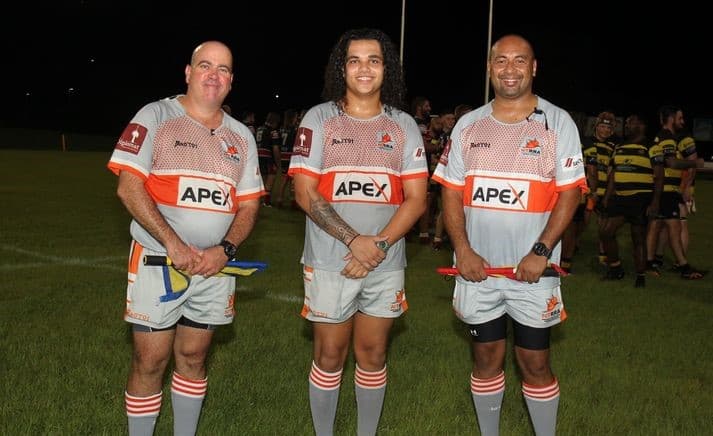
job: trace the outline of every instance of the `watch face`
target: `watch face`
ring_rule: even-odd
[[[537,255],[542,256],[549,257],[550,253],[550,251],[546,246],[544,243],[537,242],[533,247],[533,252]]]
[[[226,241],[222,241],[221,244],[224,247],[224,251],[226,255],[229,259],[233,259],[236,256],[237,252],[237,247],[234,245]]]
[[[377,247],[380,249],[385,252],[388,252],[389,247],[390,249],[390,243],[389,245],[388,241],[384,240],[385,241],[380,241],[376,243]]]

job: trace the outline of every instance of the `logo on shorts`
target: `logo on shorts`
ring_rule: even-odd
[[[559,318],[561,311],[561,304],[556,296],[553,296],[547,300],[546,305],[546,310],[542,313],[541,318],[544,321],[550,321],[556,318]]]
[[[391,302],[390,310],[393,312],[398,312],[404,309],[405,304],[406,300],[405,296],[405,292],[404,290],[400,290],[396,292],[395,300],[392,304]]]
[[[128,307],[128,305],[131,303],[127,301],[127,306],[126,310],[125,311],[125,315],[126,317],[144,321],[149,321],[150,319],[149,315],[142,313],[135,312]]]
[[[235,316],[234,304],[235,300],[235,293],[233,292],[228,298],[227,303],[224,310],[224,316],[227,318]]]

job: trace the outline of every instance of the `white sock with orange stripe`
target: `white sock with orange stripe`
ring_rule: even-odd
[[[358,415],[358,436],[375,435],[383,407],[384,398],[387,381],[387,371],[386,366],[380,370],[373,372],[366,371],[360,368],[357,363],[355,371],[355,387]]]
[[[482,379],[476,378],[471,372],[470,379],[470,388],[481,434],[485,436],[499,434],[500,411],[504,394],[505,380],[505,374],[501,370],[500,374],[492,378]]]
[[[309,378],[309,397],[313,423],[316,436],[328,435],[332,435],[337,406],[343,369],[336,372],[326,372],[317,367],[316,363],[313,360]]]
[[[125,391],[125,406],[128,419],[128,428],[130,436],[151,436],[154,430],[155,424],[161,408],[162,398],[162,392],[145,397],[134,396]]]
[[[539,386],[529,385],[525,383],[522,384],[522,391],[525,398],[532,423],[537,436],[554,436],[555,434],[558,406],[560,394],[559,385],[556,377],[551,384],[546,386]]]
[[[174,435],[195,435],[202,407],[202,403],[207,390],[207,378],[200,380],[194,380],[186,378],[175,372],[173,372],[171,388],[171,395],[174,419]]]

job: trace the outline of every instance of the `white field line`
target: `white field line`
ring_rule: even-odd
[[[112,260],[116,259],[116,257],[110,258],[89,259],[76,257],[62,256],[55,256],[44,254],[5,244],[0,244],[0,249],[37,258],[37,259],[46,261],[45,266],[48,264],[53,264],[69,266],[82,266],[92,268],[108,269],[114,271],[124,271],[127,269],[112,265],[104,265],[97,263],[97,260],[101,261]],[[17,264],[0,264],[0,268],[4,270],[12,269],[12,267],[17,267]],[[29,264],[20,264],[19,266],[21,267]]]
[[[100,269],[104,269],[113,271],[126,272],[126,268],[113,265],[108,265],[103,262],[112,262],[121,261],[126,262],[126,256],[110,256],[90,259],[75,257],[54,256],[44,254],[5,244],[0,244],[0,250],[8,251],[33,257],[45,262],[15,263],[0,263],[0,271],[10,271],[24,269],[29,269],[45,267],[49,265],[79,266]],[[280,294],[267,290],[264,296],[269,299],[291,303],[303,303],[303,298],[296,296]],[[253,293],[258,291],[251,288],[243,286],[236,286],[236,292],[245,293]]]

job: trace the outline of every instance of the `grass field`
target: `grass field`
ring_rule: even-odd
[[[110,154],[0,150],[0,272],[0,435],[119,435],[127,433],[123,396],[131,349],[129,331],[123,319],[129,217],[115,196],[116,178],[104,167]],[[684,281],[669,271],[659,278],[649,277],[645,289],[634,288],[627,230],[619,233],[627,276],[621,282],[602,282],[595,259],[593,222],[584,237],[573,275],[562,280],[568,321],[553,330],[552,366],[561,384],[558,435],[713,435],[713,276],[697,281]],[[218,330],[209,365],[209,386],[199,429],[201,435],[312,435],[306,380],[311,362],[311,328],[299,315],[303,297],[299,259],[303,241],[304,215],[290,209],[262,208],[255,232],[239,252],[240,259],[267,261],[267,271],[239,280],[235,322]],[[450,264],[449,251],[434,252],[428,247],[409,242],[407,278],[408,313],[396,322],[389,357],[389,382],[379,435],[478,435],[468,384],[471,362],[467,332],[450,311],[452,283],[435,274],[434,267]],[[698,268],[713,270],[713,180],[700,180],[697,186],[698,212],[691,220],[691,261]],[[501,435],[532,435],[513,360],[509,354]],[[345,370],[336,425],[337,435],[355,435],[356,421],[353,388],[353,361]],[[164,405],[155,434],[172,434],[169,386],[164,386]]]

